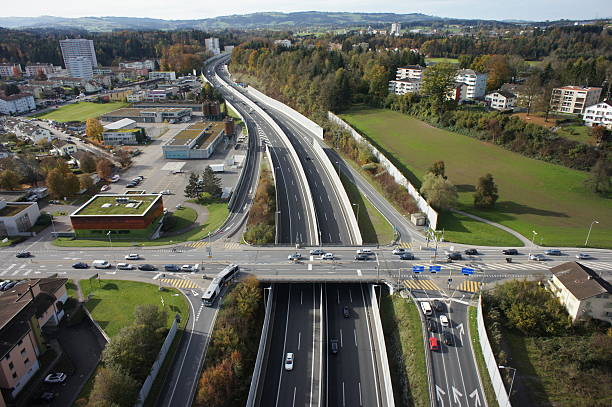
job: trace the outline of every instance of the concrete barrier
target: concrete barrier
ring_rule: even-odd
[[[435,230],[437,226],[438,213],[432,208],[402,173],[388,158],[348,124],[331,112],[328,112],[328,118],[333,122],[348,130],[355,140],[368,146],[371,151],[387,171],[400,185],[404,186],[415,200],[419,209],[426,215],[430,228]]]
[[[259,391],[259,381],[264,357],[266,353],[266,348],[268,337],[268,332],[271,318],[273,299],[274,292],[272,287],[269,291],[270,293],[267,300],[264,320],[256,359],[252,377],[248,396],[246,406],[251,407],[255,406]]]
[[[283,103],[266,95],[250,85],[245,89],[252,95],[278,110],[292,117],[313,134],[322,140],[323,140],[323,128],[297,111]]]
[[[247,149],[247,156],[242,166],[241,172],[238,181],[230,199],[228,203],[228,208],[232,209],[237,196],[239,196],[234,192],[237,192],[245,181],[244,177],[245,171],[249,164],[250,164],[250,160],[253,153],[250,149]],[[233,110],[237,114],[244,124],[244,126],[248,137],[248,128],[246,125],[246,121],[240,112],[230,102],[226,100],[225,102],[227,106]]]
[[[262,109],[256,104],[248,98],[228,84],[215,73],[216,78],[220,83],[224,83],[227,89],[259,114],[279,135],[283,143],[288,150],[293,159],[298,170],[298,174],[299,180],[296,182],[300,182],[306,196],[311,227],[314,231],[312,245],[319,245],[319,233],[318,222],[314,208],[314,204],[310,188],[303,168],[296,152],[287,136],[273,119]]]
[[[266,153],[273,178],[274,185],[276,186],[277,185],[276,174],[275,174],[273,162],[271,157],[271,153],[268,145],[266,143]],[[279,232],[279,221],[275,212],[275,244],[278,244]],[[276,210],[277,212],[279,207],[278,200],[278,194],[276,190],[275,192],[275,200]]]
[[[378,339],[378,347],[380,351],[381,366],[383,377],[382,385],[384,385],[386,400],[385,398],[386,407],[395,407],[392,384],[390,376],[390,371],[388,363],[388,358],[386,349],[385,338],[380,317],[380,313],[375,290],[375,285],[370,285],[371,293],[371,302],[373,310],[373,324],[376,331],[376,335]]]
[[[477,310],[477,328],[479,336],[479,341],[486,365],[498,403],[500,407],[511,407],[510,400],[500,373],[499,368],[489,341],[484,322],[484,318],[482,312],[482,296],[480,298]]]
[[[335,188],[339,201],[341,202],[345,220],[348,220],[347,225],[352,236],[352,244],[362,246],[363,241],[355,214],[352,209],[352,205],[345,190],[340,178],[328,157],[319,143],[315,138],[323,139],[323,129],[315,123],[290,107],[258,91],[254,88],[249,86],[247,89],[254,97],[293,118],[315,136],[312,141],[313,148],[319,159],[323,164],[330,179]]]

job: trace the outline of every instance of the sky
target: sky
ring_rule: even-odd
[[[185,0],[176,1],[168,0],[89,0],[82,1],[68,0],[31,0],[22,2],[5,0],[0,10],[0,17],[17,16],[32,16],[48,15],[64,17],[102,16],[146,17],[168,19],[199,19],[226,15],[270,11],[290,12],[299,11],[388,12],[399,13],[411,13],[415,12],[443,17],[462,18],[494,19],[498,20],[515,19],[528,20],[587,19],[612,17],[612,0],[515,0],[510,2],[503,0],[322,0],[295,1],[291,2],[285,0],[235,0],[227,2],[219,1]]]

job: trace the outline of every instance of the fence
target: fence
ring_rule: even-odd
[[[255,363],[248,396],[246,406],[251,407],[255,406],[259,388],[259,379],[261,375],[261,371],[264,357],[266,353],[266,347],[271,316],[274,291],[272,287],[269,291],[268,299],[266,305],[265,315],[259,344],[257,357]]]
[[[333,122],[348,130],[355,140],[368,146],[368,147],[381,164],[394,179],[398,183],[406,188],[411,196],[415,199],[418,207],[427,217],[430,229],[435,230],[437,226],[438,214],[426,201],[419,193],[417,189],[412,185],[395,165],[382,153],[376,148],[366,139],[348,124],[331,112],[328,112],[328,118]]]
[[[167,335],[160,351],[152,367],[150,372],[142,386],[140,391],[138,397],[135,407],[141,407],[146,399],[164,361],[168,351],[174,339],[178,327],[179,319],[175,318],[172,326]]]
[[[482,311],[482,296],[480,298],[477,310],[477,326],[480,346],[484,357],[486,366],[490,377],[498,403],[500,407],[511,407],[509,396],[506,391],[505,386],[500,373],[498,365],[489,341],[484,322],[484,319]]]

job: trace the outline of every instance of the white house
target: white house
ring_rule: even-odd
[[[486,73],[479,73],[471,69],[461,69],[457,71],[455,79],[458,82],[464,82],[467,86],[466,98],[471,100],[484,97],[486,92],[486,86],[488,74]]]
[[[425,68],[419,65],[410,65],[406,66],[397,68],[396,75],[396,80],[408,79],[421,80],[422,78],[423,72]]]
[[[30,235],[29,231],[36,222],[40,214],[39,208],[37,202],[7,202],[3,200],[0,200],[0,237],[13,236],[21,236]]]
[[[585,125],[590,126],[598,125],[607,127],[608,129],[612,129],[612,101],[605,101],[594,105],[588,106],[583,114],[583,118]]]
[[[36,106],[33,95],[29,93],[21,93],[8,96],[0,96],[0,114],[12,115],[13,114],[18,114],[31,111],[36,109]]]
[[[153,72],[149,72],[149,79],[161,79],[169,81],[173,81],[176,80],[176,73],[173,71],[151,71]]]
[[[548,287],[566,308],[573,321],[581,317],[590,317],[612,323],[612,286],[591,269],[577,262],[567,262],[550,269],[552,276],[547,284]]]
[[[51,154],[59,156],[68,156],[76,153],[77,149],[76,145],[67,142],[61,139],[56,139],[52,141],[52,148],[50,151]]]
[[[402,95],[408,93],[417,93],[420,91],[421,81],[416,79],[402,79],[389,82],[389,91],[398,95]]]
[[[485,100],[489,106],[493,109],[501,111],[506,111],[511,110],[515,107],[517,99],[516,95],[512,93],[500,90],[491,93],[486,95]]]

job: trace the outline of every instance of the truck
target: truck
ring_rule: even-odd
[[[224,172],[224,164],[211,164],[209,166],[213,172],[217,173],[220,172]]]

